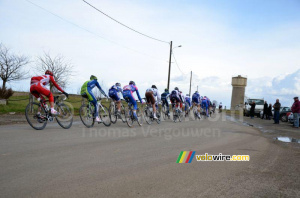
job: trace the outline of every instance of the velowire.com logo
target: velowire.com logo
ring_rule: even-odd
[[[221,153],[220,153],[217,155],[210,155],[207,153],[206,153],[203,155],[197,155],[195,156],[195,152],[196,151],[181,151],[177,159],[176,163],[191,163],[194,157],[194,155],[196,159],[196,161],[205,161],[203,162],[212,161],[250,161],[250,156],[248,155],[224,155]]]

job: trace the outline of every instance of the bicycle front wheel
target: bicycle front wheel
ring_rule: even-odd
[[[133,125],[133,117],[132,112],[133,114],[132,110],[127,107],[126,106],[124,110],[125,118],[126,122],[129,127],[132,127]]]
[[[110,104],[109,109],[109,110],[111,117],[111,121],[114,125],[117,121],[117,115],[115,114],[116,110],[115,105],[114,104]]]
[[[58,123],[61,127],[65,129],[69,129],[72,125],[73,120],[73,116],[71,111],[69,107],[65,104],[63,103],[59,103],[57,106],[57,110],[59,113],[60,114],[56,116],[56,119]]]
[[[80,118],[84,125],[88,128],[93,127],[95,120],[94,115],[93,117],[94,112],[94,108],[88,107],[90,106],[85,104],[80,107],[79,112]]]
[[[137,117],[138,118],[137,122],[139,126],[142,126],[143,122],[143,116],[139,109],[139,107],[136,111]]]
[[[150,125],[152,124],[152,120],[150,116],[151,116],[151,113],[148,107],[145,107],[144,112],[144,118],[146,122]]]
[[[102,108],[100,105],[99,114],[99,115],[102,120],[104,125],[108,127],[111,125],[111,115],[107,107],[106,106],[102,106]]]

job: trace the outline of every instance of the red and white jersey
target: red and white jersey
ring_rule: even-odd
[[[50,82],[53,83],[53,84],[59,91],[64,92],[58,85],[55,81],[53,77],[54,76],[51,76],[47,74],[45,75],[32,77],[31,80],[31,86],[34,85],[40,85],[44,87],[48,85]]]

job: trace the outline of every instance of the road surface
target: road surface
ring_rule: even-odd
[[[135,126],[132,130],[122,123],[118,123],[108,128],[98,124],[90,130],[84,127],[79,121],[75,122],[70,130],[64,130],[55,123],[47,126],[44,131],[36,131],[26,124],[0,126],[0,197],[161,197],[300,197],[300,175],[299,164],[300,152],[284,144],[265,137],[256,129],[221,118],[216,121],[207,120],[199,121],[185,121],[181,123],[174,123],[170,121],[163,122],[159,125],[154,123],[150,126],[145,123],[142,127]],[[195,151],[196,155],[208,154],[250,155],[250,162],[209,162],[197,161],[195,156],[190,164],[176,162],[181,151]]]

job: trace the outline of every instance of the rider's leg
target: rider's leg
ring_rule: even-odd
[[[96,117],[96,121],[98,122],[101,121],[101,120],[98,114],[98,106],[97,101],[95,97],[92,92],[92,90],[88,88],[86,93],[88,97],[88,99],[94,106],[94,116]]]

